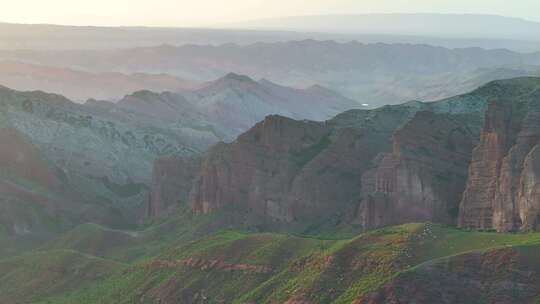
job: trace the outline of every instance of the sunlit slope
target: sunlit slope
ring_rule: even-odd
[[[464,283],[443,285],[432,286],[426,277],[436,279],[451,273],[467,274],[470,283],[476,283],[485,286],[503,286],[507,280],[516,279],[515,274],[525,270],[532,280],[520,282],[522,288],[502,288],[499,293],[501,297],[521,303],[531,301],[540,290],[534,279],[540,276],[540,270],[534,257],[540,250],[540,234],[501,234],[463,231],[431,224],[408,224],[369,232],[348,240],[325,240],[277,234],[253,234],[230,231],[225,231],[179,246],[164,250],[153,258],[140,261],[102,281],[97,281],[89,288],[70,290],[41,303],[369,303],[372,299],[386,298],[391,304],[402,285],[421,286],[442,294],[450,294],[448,298],[460,303],[459,288],[465,293],[473,292]],[[493,293],[489,288],[478,288],[472,293],[484,299],[492,299]],[[407,296],[418,303],[430,303],[429,298],[418,292]],[[505,257],[510,255],[513,262],[507,262]]]

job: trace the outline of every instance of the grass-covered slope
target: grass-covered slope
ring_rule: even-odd
[[[466,303],[471,304],[494,303],[534,303],[535,298],[540,294],[540,263],[537,259],[540,255],[540,245],[524,245],[478,251],[442,258],[427,262],[402,273],[375,291],[358,299],[354,304],[367,303]]]
[[[39,251],[60,250],[71,250],[80,252],[85,254],[127,263],[150,259],[179,244],[184,244],[217,232],[223,229],[230,229],[234,227],[246,230],[251,227],[249,223],[241,224],[242,219],[225,210],[205,215],[197,215],[183,205],[175,214],[163,219],[150,219],[137,230],[117,230],[93,223],[88,223],[80,225],[38,248]]]
[[[55,251],[40,252],[0,261],[0,303],[12,304],[33,303],[44,298],[83,288],[90,283],[98,281],[125,267],[121,264],[86,255],[71,250],[53,250]]]
[[[540,268],[535,258],[540,250],[540,234],[501,234],[482,232],[470,232],[429,224],[409,224],[377,230],[344,240],[326,240],[278,234],[254,234],[231,231],[225,231],[164,250],[152,258],[141,259],[105,278],[79,289],[69,288],[62,294],[43,294],[42,303],[259,303],[412,303],[432,303],[431,290],[438,294],[450,294],[442,303],[465,303],[462,297],[451,297],[452,294],[472,294],[483,299],[492,299],[493,294],[500,296],[504,303],[527,303],[540,293],[540,285],[535,283],[540,277]],[[520,288],[500,288],[495,294],[490,287],[500,287],[514,280],[518,283]],[[401,292],[409,296],[407,302],[400,302]],[[413,287],[422,292],[407,294],[407,289]],[[455,277],[462,274],[466,280],[460,281]],[[482,288],[471,289],[466,283]],[[441,283],[432,286],[438,279]]]
[[[77,251],[95,256],[119,259],[126,258],[124,252],[130,248],[137,245],[138,241],[138,233],[134,232],[126,232],[107,228],[96,224],[89,223],[78,226],[65,234],[46,245],[42,250],[67,249]]]

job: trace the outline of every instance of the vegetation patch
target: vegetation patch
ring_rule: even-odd
[[[125,246],[142,251],[153,252],[132,261],[129,266],[97,258],[89,258],[104,264],[112,263],[114,271],[107,271],[89,281],[83,281],[80,286],[61,286],[62,292],[50,293],[37,288],[33,298],[41,300],[40,304],[95,303],[155,303],[159,301],[166,303],[190,302],[213,303],[284,303],[291,300],[313,303],[349,303],[373,293],[405,273],[414,271],[427,263],[465,254],[509,248],[517,248],[525,257],[530,256],[531,267],[536,267],[536,251],[526,249],[540,245],[540,233],[518,234],[503,234],[469,231],[437,225],[420,223],[389,227],[361,234],[353,238],[340,240],[331,240],[271,233],[252,233],[230,230],[217,232],[205,237],[189,240],[185,237],[194,231],[176,231],[177,245],[171,245],[171,238],[156,239],[153,244],[129,244]],[[171,227],[169,221],[153,225],[138,234],[138,238],[149,240]],[[195,227],[202,227],[214,218],[210,215],[198,217],[184,212],[179,218],[192,221]],[[12,276],[4,277],[7,286],[15,286],[15,282],[23,282],[30,273],[25,273],[15,280]],[[96,230],[96,227],[86,226],[78,230]],[[23,284],[18,290],[23,290],[29,287]],[[61,259],[60,264],[70,264]],[[12,271],[4,266],[6,273]]]
[[[295,164],[300,167],[304,166],[312,160],[330,145],[331,143],[330,135],[328,134],[320,139],[320,141],[313,145],[300,151],[293,153],[292,157]]]

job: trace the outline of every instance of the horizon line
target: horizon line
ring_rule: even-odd
[[[0,20],[0,25],[3,24],[27,26],[45,26],[66,27],[89,28],[142,28],[165,29],[211,29],[234,30],[259,31],[272,31],[297,32],[294,30],[288,30],[284,29],[280,30],[248,28],[234,28],[226,26],[244,24],[254,22],[285,19],[296,18],[322,17],[365,16],[390,16],[394,15],[409,16],[420,16],[424,15],[445,16],[474,16],[493,17],[518,20],[523,22],[540,23],[540,20],[534,20],[523,17],[497,14],[481,13],[449,13],[427,12],[410,13],[388,12],[382,12],[380,13],[347,13],[325,14],[312,14],[292,15],[269,17],[217,23],[210,24],[186,25],[145,25],[143,24],[133,25],[79,24],[44,22],[20,22],[4,21]]]

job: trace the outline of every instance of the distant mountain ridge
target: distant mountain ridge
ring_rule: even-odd
[[[92,73],[80,71],[69,68],[63,68],[37,65],[13,61],[0,61],[0,83],[11,88],[22,91],[39,90],[56,93],[81,103],[90,98],[116,101],[122,97],[135,91],[145,89],[156,91],[176,91],[196,86],[198,83],[163,74],[148,74],[140,73],[127,75],[122,73],[114,72]]]
[[[231,72],[248,76],[254,79],[265,79],[292,87],[304,87],[319,84],[343,95],[374,107],[386,104],[397,104],[411,100],[436,100],[462,94],[489,81],[505,75],[490,76],[489,72],[481,79],[472,79],[470,84],[463,82],[478,74],[479,69],[497,69],[503,67],[540,66],[540,53],[530,53],[524,54],[502,49],[488,50],[478,48],[450,49],[425,45],[397,44],[365,44],[357,42],[341,43],[330,41],[302,40],[276,43],[259,43],[247,45],[226,44],[217,46],[201,45],[189,45],[178,47],[167,45],[156,47],[117,50],[48,52],[30,51],[0,51],[0,58],[52,66],[65,67],[96,73],[108,72],[137,73],[165,73],[184,79],[199,81],[210,81]],[[509,73],[508,77],[519,76],[535,76],[523,69],[518,76]]]
[[[174,93],[165,93],[159,94],[146,91],[137,92],[124,98],[117,103],[118,107],[124,108],[138,113],[142,116],[150,115],[166,121],[187,120],[197,120],[206,121],[209,126],[214,126],[216,131],[231,140],[268,115],[277,114],[297,119],[326,120],[348,109],[363,108],[360,104],[337,93],[320,86],[313,86],[306,89],[299,89],[282,86],[264,79],[256,81],[246,76],[230,73],[220,78],[200,85],[197,89],[185,90]]]
[[[180,45],[190,44],[215,45],[230,43],[245,45],[260,42],[280,42],[306,39],[329,40],[348,42],[355,40],[367,43],[402,43],[425,44],[452,48],[481,47],[490,49],[505,48],[520,51],[540,51],[537,22],[501,16],[444,14],[368,14],[366,15],[348,15],[294,16],[277,19],[257,20],[232,24],[213,25],[208,28],[172,28],[135,26],[131,27],[69,26],[64,25],[0,23],[0,49],[9,50],[86,50],[146,47],[163,44]],[[503,29],[496,33],[493,28]]]
[[[320,32],[359,33],[447,37],[480,38],[503,38],[519,40],[538,40],[540,32],[540,23],[519,18],[508,17],[495,15],[475,14],[431,14],[425,13],[411,14],[389,13],[387,14],[357,14],[329,15],[295,16],[270,19],[264,19],[238,23],[230,26],[241,28],[275,30],[315,31]]]

